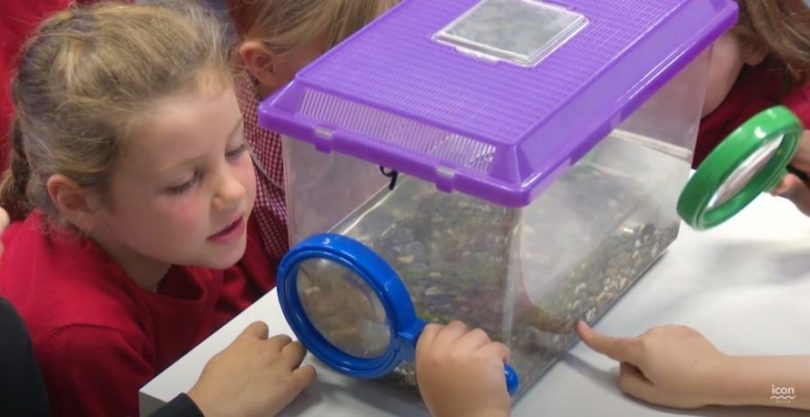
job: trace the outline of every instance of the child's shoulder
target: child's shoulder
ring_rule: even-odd
[[[48,220],[46,216],[36,209],[23,220],[14,222],[3,232],[2,238],[4,246],[4,251],[0,266],[0,288],[4,288],[8,282],[19,281],[18,276],[27,276],[32,275],[49,277],[53,274],[61,276],[69,275],[73,271],[75,266],[82,266],[85,270],[76,272],[90,273],[86,270],[88,262],[97,261],[98,255],[86,244],[86,240],[79,234]]]
[[[41,234],[42,216],[40,212],[36,211],[29,214],[25,219],[13,221],[2,233],[2,243],[7,247],[21,240],[27,240],[31,238],[34,238]]]
[[[121,278],[116,276],[122,273],[115,263],[103,257],[94,245],[89,245],[82,237],[63,234],[53,230],[47,233],[43,227],[45,220],[42,214],[35,212],[23,221],[11,225],[3,235],[5,248],[0,264],[0,294],[9,300],[19,311],[26,323],[33,338],[60,328],[81,325],[116,328],[125,328],[125,324],[131,322],[138,301],[129,296],[131,290],[125,285],[117,285]]]

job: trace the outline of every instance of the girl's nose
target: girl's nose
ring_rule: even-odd
[[[214,198],[214,207],[218,210],[227,210],[239,205],[246,195],[246,190],[244,185],[233,173],[226,169],[224,173],[221,176]]]

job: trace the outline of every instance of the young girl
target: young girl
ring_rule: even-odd
[[[385,10],[395,4],[397,0],[228,0],[229,12],[239,40],[238,55],[238,66],[244,69],[237,79],[237,94],[244,118],[244,136],[251,150],[257,175],[257,195],[254,210],[260,228],[263,243],[272,263],[277,263],[289,248],[281,143],[279,135],[259,127],[257,108],[261,101],[293,79],[296,72],[326,51],[359,29]]]
[[[740,15],[738,23],[732,30],[714,44],[710,69],[709,84],[692,165],[696,168],[714,148],[737,127],[756,114],[773,105],[782,104],[790,108],[806,126],[810,126],[810,84],[807,79],[810,72],[810,10],[804,0],[738,0]],[[810,215],[810,188],[794,175],[790,173],[772,193],[791,199],[805,214]],[[801,153],[791,163],[796,168],[810,173],[810,158],[800,158]],[[801,143],[800,148],[810,148],[810,131],[806,131]]]
[[[246,279],[261,280],[272,276],[248,219],[255,192],[254,172],[241,135],[242,122],[220,33],[213,19],[195,8],[177,11],[155,6],[105,5],[62,12],[47,20],[25,48],[13,89],[16,113],[13,162],[0,189],[0,204],[10,208],[16,222],[3,233],[0,267],[0,293],[11,300],[25,320],[45,380],[53,415],[90,416],[137,415],[137,389],[240,309],[251,292]],[[189,396],[194,402],[183,409],[193,414],[202,410],[206,416],[275,414],[315,377],[311,367],[299,367],[304,352],[300,345],[280,336],[266,340],[267,328],[255,323],[228,348],[211,360]],[[484,334],[457,323],[444,327],[433,325],[426,330],[419,346],[420,386],[437,417],[453,417],[481,412],[505,415],[510,407],[501,369],[507,350]],[[458,398],[471,390],[486,394],[460,405],[445,399]]]
[[[697,166],[727,135],[751,117],[767,108],[780,103],[790,108],[806,125],[810,127],[810,87],[807,83],[810,69],[810,11],[804,0],[737,0],[740,12],[738,24],[714,44],[710,69],[708,89],[700,126],[693,165]]]
[[[250,214],[255,194],[255,175],[242,134],[242,120],[233,87],[230,57],[215,18],[190,5],[179,11],[159,6],[106,4],[60,12],[43,23],[24,49],[12,88],[15,110],[13,155],[0,190],[0,205],[9,209],[14,223],[3,234],[4,255],[0,263],[0,293],[18,309],[29,330],[55,415],[107,416],[136,415],[138,390],[142,385],[273,286],[274,270],[267,262]],[[271,388],[292,397],[291,379],[279,374],[279,385]]]

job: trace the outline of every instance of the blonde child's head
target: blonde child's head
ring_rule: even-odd
[[[228,0],[229,12],[240,42],[238,53],[240,62],[264,88],[265,93],[273,91],[287,83],[295,73],[318,56],[355,32],[386,10],[396,4],[398,0]]]
[[[244,250],[243,230],[255,193],[255,177],[241,137],[241,119],[234,93],[230,56],[222,29],[213,15],[189,3],[179,3],[174,7],[158,5],[125,5],[108,3],[89,7],[76,7],[56,14],[43,23],[22,52],[11,91],[15,107],[12,157],[0,189],[0,205],[9,208],[14,219],[23,219],[33,208],[89,236],[131,273],[160,270],[168,263],[224,267],[237,261]]]

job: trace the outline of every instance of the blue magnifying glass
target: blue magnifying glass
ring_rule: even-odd
[[[417,317],[410,295],[399,277],[386,261],[365,245],[349,237],[333,234],[318,234],[297,244],[282,260],[277,273],[277,290],[282,311],[295,334],[305,347],[329,367],[347,375],[369,379],[387,375],[402,363],[414,361],[416,343],[426,323]],[[504,363],[504,372],[508,391],[512,396],[519,390],[519,377],[510,365]]]

